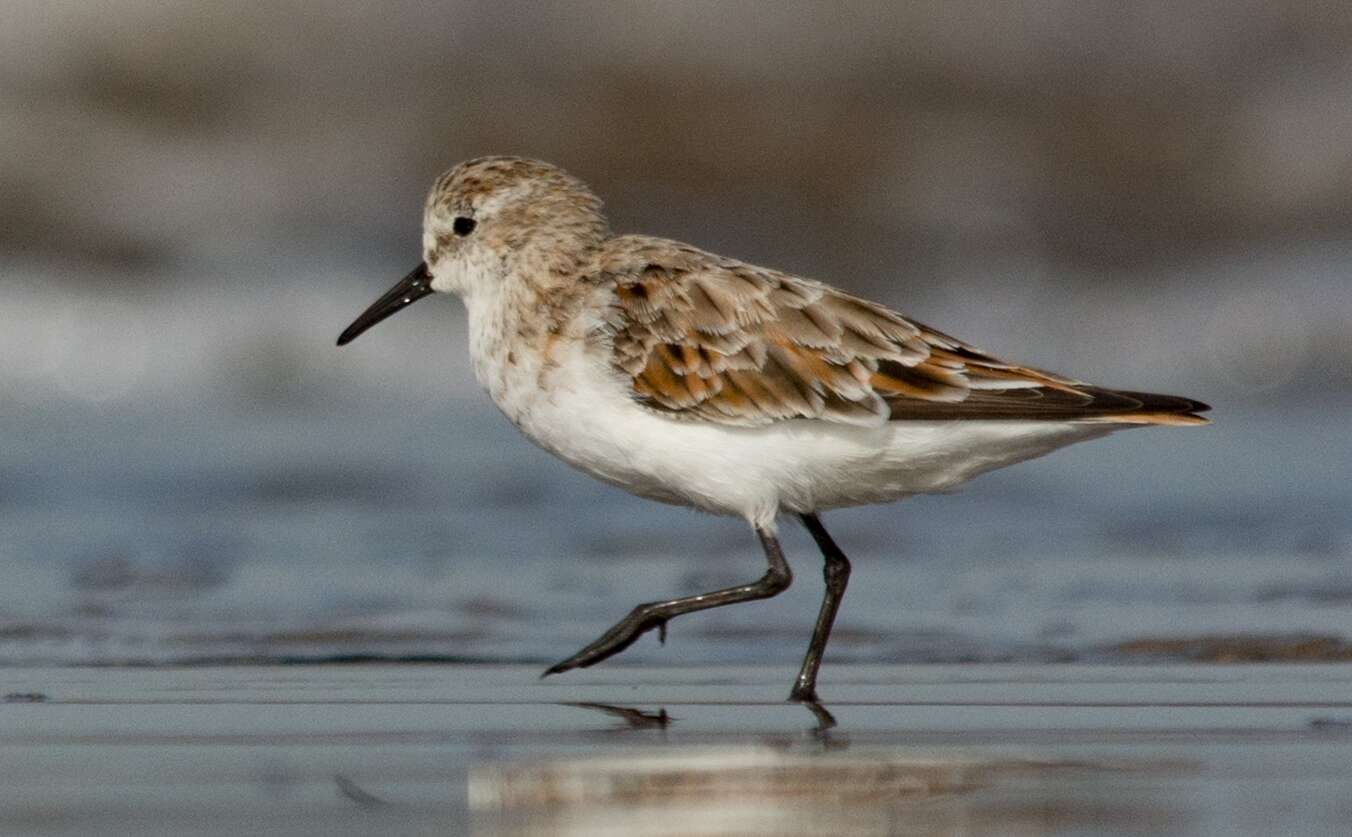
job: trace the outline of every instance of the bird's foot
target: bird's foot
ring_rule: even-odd
[[[577,668],[587,668],[626,649],[645,633],[654,629],[659,630],[659,637],[664,644],[666,635],[666,624],[671,615],[664,613],[656,604],[644,604],[636,607],[624,618],[591,643],[572,656],[548,668],[541,676],[543,677]]]
[[[812,713],[817,722],[816,733],[823,734],[837,726],[837,721],[833,714],[826,709],[820,702],[814,700],[810,701],[802,701],[803,705]]]

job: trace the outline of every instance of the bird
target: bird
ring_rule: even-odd
[[[793,578],[778,538],[780,518],[800,520],[822,553],[825,591],[807,649],[788,699],[818,705],[817,676],[852,564],[821,522],[824,511],[952,490],[982,473],[1046,454],[1061,447],[1136,426],[1206,424],[1207,405],[1189,398],[1111,389],[1004,360],[882,305],[806,277],[758,266],[656,236],[613,233],[599,197],[584,182],[552,164],[522,157],[490,156],[462,161],[435,180],[424,205],[421,263],[359,315],[336,340],[340,347],[396,312],[432,294],[456,294],[467,309],[469,354],[475,377],[501,412],[535,444],[595,478],[645,498],[745,520],[765,554],[766,570],[758,580],[724,589],[639,604],[593,642],[544,671],[548,675],[591,666],[623,651],[650,630],[665,638],[668,620],[693,612],[773,597],[788,588]]]

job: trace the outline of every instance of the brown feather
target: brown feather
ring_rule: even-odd
[[[1108,390],[1003,360],[878,305],[812,281],[714,256],[685,245],[637,235],[608,239],[590,281],[613,286],[615,296],[604,331],[613,344],[612,362],[617,372],[629,378],[636,400],[670,415],[736,425],[761,425],[791,417],[860,424],[894,420],[1002,419],[1171,424],[1198,424],[1207,405],[1184,398]]]

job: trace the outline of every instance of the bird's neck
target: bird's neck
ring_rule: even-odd
[[[580,287],[571,287],[550,277],[512,272],[499,282],[477,288],[464,296],[468,317],[470,353],[476,377],[498,405],[511,415],[508,405],[511,391],[522,389],[522,383],[534,383],[548,366],[550,353],[563,341],[576,338],[574,316],[581,301]]]

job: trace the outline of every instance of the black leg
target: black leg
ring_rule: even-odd
[[[837,726],[837,722],[834,716],[820,703],[816,701],[804,701],[803,704],[813,715],[817,721],[817,727],[816,732],[820,735],[824,734]]]
[[[790,700],[819,705],[816,689],[816,678],[835,617],[847,585],[851,569],[849,561],[830,536],[815,513],[800,514],[801,519],[825,557],[824,572],[826,590],[809,647],[796,681],[790,693]]]
[[[673,617],[697,611],[748,601],[772,597],[788,588],[793,577],[776,537],[758,527],[757,532],[766,555],[769,567],[763,577],[752,583],[698,595],[642,604],[636,607],[623,619],[590,644],[571,657],[547,669],[543,675],[557,674],[571,669],[589,667],[629,647],[644,633],[655,628],[664,632],[666,622]]]

